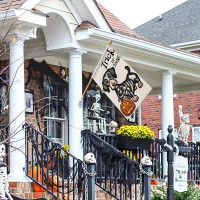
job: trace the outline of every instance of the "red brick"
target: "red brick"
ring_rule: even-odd
[[[10,182],[9,185],[10,188],[16,188],[17,186],[17,182]]]
[[[43,196],[42,192],[34,192],[33,194],[33,198],[42,198]]]

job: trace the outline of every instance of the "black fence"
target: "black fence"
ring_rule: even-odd
[[[47,192],[57,199],[85,199],[84,192],[84,186],[85,186],[83,174],[82,161],[78,159],[73,156],[64,148],[59,144],[54,142],[49,138],[44,135],[33,127],[28,124],[24,125],[26,138],[26,172],[28,177],[33,180],[34,184],[34,191],[41,192]]]
[[[90,152],[94,153],[97,161],[95,169],[97,173],[95,177],[95,183],[105,192],[116,199],[131,199],[133,200],[140,199],[143,194],[145,194],[145,187],[142,176],[140,176],[139,163],[144,156],[149,156],[152,161],[151,171],[153,172],[151,179],[164,180],[163,167],[163,155],[165,140],[161,139],[153,139],[149,150],[143,150],[139,148],[131,150],[127,150],[119,151],[116,147],[117,145],[116,134],[95,134],[88,130],[84,130],[82,133],[83,151],[84,155]],[[26,124],[25,126],[26,140],[26,163],[27,175],[36,183],[35,187],[39,185],[39,188],[49,192],[54,197],[58,199],[62,199],[66,198],[71,199],[85,199],[85,184],[83,162],[72,155],[65,149],[38,131],[33,127]],[[200,143],[188,143],[192,150],[193,151],[186,153],[182,153],[182,155],[188,157],[188,181],[199,184],[200,174]]]
[[[122,152],[115,148],[115,137],[111,135],[107,135],[103,134],[97,135],[92,133],[88,130],[82,131],[83,141],[84,154],[90,152],[94,153],[97,160],[96,169],[95,169],[97,174],[95,178],[96,185],[97,185],[113,197],[120,200],[125,199],[135,200],[140,198],[143,194],[144,190],[142,189],[147,188],[142,183],[142,175],[140,178],[139,171],[139,164],[137,161],[130,158]]]
[[[140,162],[141,158],[146,155],[149,156],[152,161],[152,165],[151,170],[153,172],[153,176],[150,178],[153,180],[155,179],[161,181],[165,181],[167,177],[164,177],[163,168],[163,151],[164,153],[163,147],[165,143],[165,140],[156,138],[152,140],[152,143],[150,147],[150,150],[142,150],[138,148],[133,150],[128,150],[124,149],[123,152],[128,156],[136,161]],[[188,158],[188,182],[192,182],[200,186],[200,144],[199,142],[195,143],[191,142],[188,142],[188,147],[191,147],[191,152],[187,153],[182,153],[178,154]],[[115,133],[111,134],[103,134],[99,133],[95,135],[105,141],[111,145],[115,147],[117,146],[116,134]]]
[[[195,143],[189,142],[189,147],[193,148],[191,152],[186,154],[185,156],[189,157],[188,158],[188,169],[189,167],[188,174],[188,180],[191,182],[193,182],[199,185],[200,187],[200,144],[199,142]]]

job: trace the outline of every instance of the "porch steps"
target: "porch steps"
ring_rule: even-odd
[[[41,198],[44,197],[51,200],[55,200],[55,198],[54,198],[46,192],[34,192],[33,189],[33,183],[31,182],[11,182],[9,183],[10,189],[10,193],[20,198],[27,199]],[[95,200],[113,200],[115,199],[101,189],[97,187],[96,186],[95,196]],[[157,186],[155,185],[151,185],[151,190],[157,190]],[[140,200],[139,196],[138,199],[139,200]],[[160,183],[159,185],[161,186]],[[164,187],[166,187],[165,185]],[[70,200],[72,200],[71,198]]]
[[[33,182],[10,182],[9,185],[10,189],[10,193],[20,198],[25,199],[30,199],[39,198],[46,197],[44,198],[55,200],[55,198],[54,198],[46,192],[34,192],[33,189]],[[95,200],[112,200],[113,198],[104,191],[101,189],[97,187],[96,189]]]
[[[33,189],[33,183],[31,182],[11,182],[9,183],[10,193],[17,197],[24,199],[30,199],[46,197],[46,198],[53,199],[50,195],[47,194],[47,192],[34,192]]]

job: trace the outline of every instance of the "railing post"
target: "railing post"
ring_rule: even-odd
[[[173,150],[171,151],[167,151],[167,155],[168,169],[168,181],[167,196],[167,200],[174,200],[174,170],[173,166],[174,158],[174,152]],[[174,137],[172,133],[173,129],[171,125],[168,126],[168,131],[169,133],[167,137],[167,141],[168,145],[170,145],[173,149],[174,147]]]
[[[84,169],[85,182],[87,190],[86,192],[85,190],[86,199],[89,200],[95,200],[95,177],[96,173],[95,170],[96,160],[93,153],[87,153],[84,157],[84,161],[87,166],[87,170]]]
[[[89,163],[87,164],[88,176],[88,200],[95,200],[95,163]]]
[[[150,200],[150,195],[151,197],[150,193],[151,195],[150,188],[150,177],[151,176],[147,175],[151,173],[151,165],[147,165],[145,166],[144,164],[143,168],[146,173],[144,173],[144,191],[145,199],[143,200]]]
[[[144,193],[145,197],[144,200],[150,200],[150,178],[152,175],[151,169],[152,163],[152,162],[148,156],[144,156],[141,160],[140,165],[139,163],[139,167],[140,173],[139,171],[140,177],[140,181],[142,181],[142,173],[144,177],[143,185],[144,183]],[[140,193],[141,193],[140,195],[142,195],[142,192],[141,194],[142,189],[143,188],[140,188]],[[142,196],[141,196],[141,200],[142,198]],[[141,187],[141,184],[140,186]]]

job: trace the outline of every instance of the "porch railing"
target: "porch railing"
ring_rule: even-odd
[[[163,181],[164,181],[165,178],[163,172],[163,146],[165,142],[165,140],[156,138],[152,141],[152,144],[149,151],[147,150],[140,150],[139,148],[136,150],[131,151],[129,150],[124,150],[124,153],[132,158],[137,161],[140,162],[141,158],[145,155],[147,155],[151,158],[152,162],[152,166],[151,170],[153,173],[154,177],[150,179],[157,179]],[[192,147],[192,151],[189,153],[180,154],[186,157],[188,157],[188,182],[193,182],[199,185],[200,185],[200,142],[195,143],[191,142],[188,142],[188,147]],[[115,147],[116,147],[116,135],[114,134],[96,134],[96,136],[107,142]]]
[[[148,155],[151,159],[153,164],[151,170],[154,174],[156,179],[163,179],[163,165],[162,152],[164,141],[159,139],[154,139],[149,151],[137,149],[132,151],[125,151],[125,154],[115,148],[116,146],[116,138],[114,134],[95,134],[87,130],[82,131],[83,141],[83,147],[84,155],[90,152],[94,153],[97,160],[95,171],[97,172],[95,179],[96,185],[116,199],[138,199],[144,190],[140,186],[140,179],[138,171],[138,164],[143,156]],[[24,127],[26,136],[26,174],[43,189],[49,192],[53,197],[63,199],[65,197],[69,199],[84,199],[84,178],[83,174],[82,161],[72,155],[58,144],[54,142],[30,125],[26,124]],[[192,148],[192,152],[183,156],[188,156],[188,162],[189,166],[188,175],[188,180],[199,184],[200,172],[200,143],[188,143]]]
[[[139,163],[131,159],[122,152],[118,150],[113,146],[115,142],[113,137],[108,134],[106,138],[105,135],[97,135],[87,130],[82,131],[83,141],[84,154],[91,152],[95,155],[97,162],[95,170],[97,174],[95,178],[96,185],[98,185],[101,189],[105,191],[116,199],[135,199],[139,198],[142,192],[142,188],[140,188],[140,184],[138,184],[140,180],[138,176]],[[112,145],[108,143],[109,141]]]
[[[34,185],[34,189],[42,192],[46,191],[50,194],[57,199],[84,199],[84,194],[83,190],[84,186],[84,182],[82,166],[82,161],[78,159],[72,155],[65,149],[60,146],[60,144],[54,142],[49,138],[37,130],[32,126],[25,124],[24,126],[25,130],[26,142],[26,173],[29,178],[33,180],[36,185]]]

